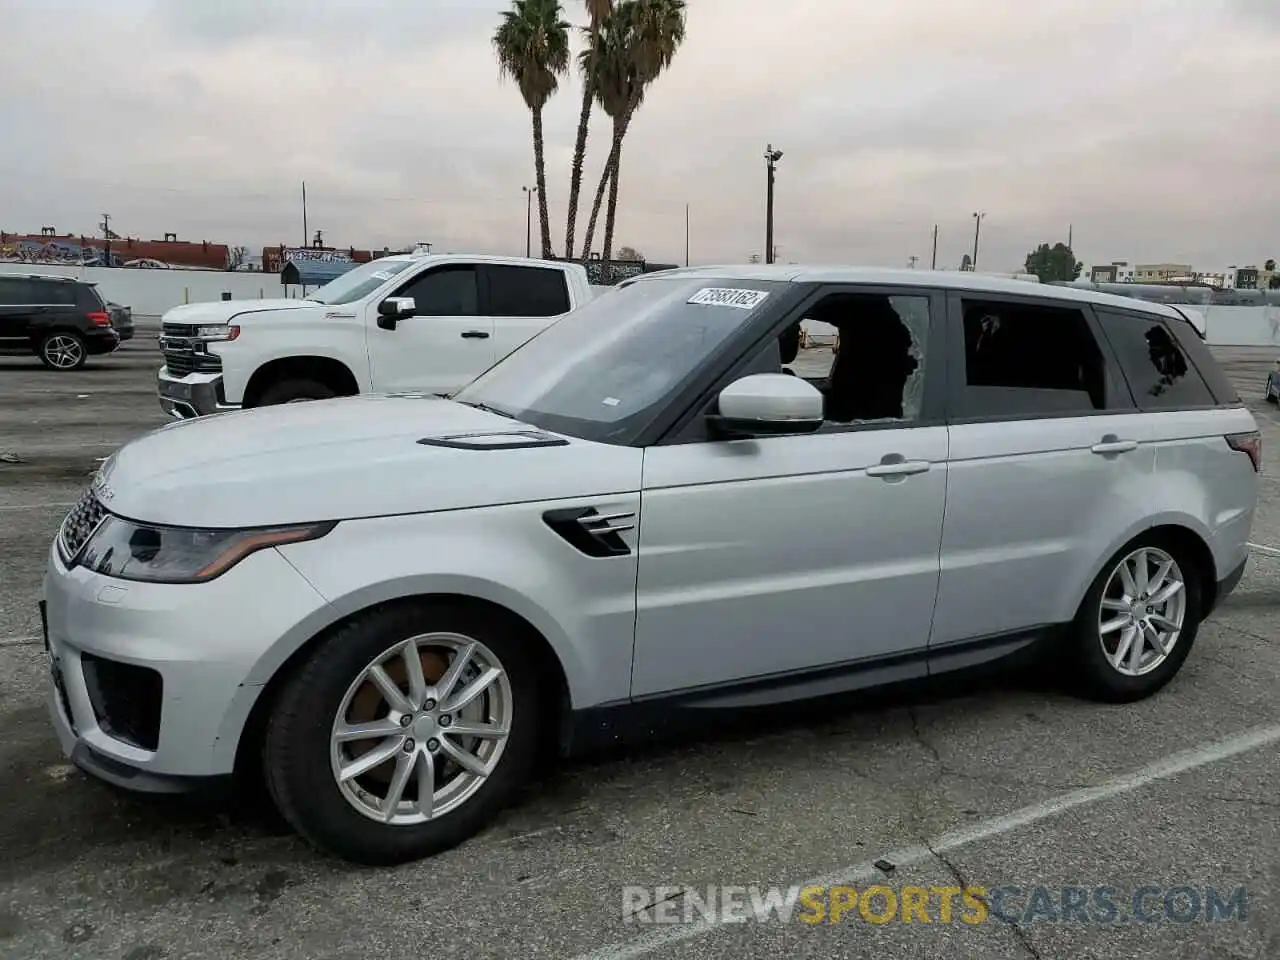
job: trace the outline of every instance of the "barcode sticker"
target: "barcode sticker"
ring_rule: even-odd
[[[768,293],[764,291],[746,289],[724,288],[703,288],[686,302],[693,304],[723,306],[746,310],[753,310],[768,297]]]

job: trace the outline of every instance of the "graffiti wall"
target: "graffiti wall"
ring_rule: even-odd
[[[72,238],[15,238],[0,243],[0,263],[104,266],[105,262],[103,251]],[[111,266],[123,266],[124,262],[113,250],[111,257]]]

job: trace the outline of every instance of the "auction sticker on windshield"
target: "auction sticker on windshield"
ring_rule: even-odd
[[[752,310],[767,298],[768,293],[764,291],[746,289],[724,288],[703,288],[691,297],[687,302],[691,304],[697,304],[723,306],[746,310]]]

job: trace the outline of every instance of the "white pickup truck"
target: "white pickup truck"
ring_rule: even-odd
[[[361,393],[414,391],[445,394],[455,391],[559,318],[596,295],[584,268],[577,264],[506,257],[408,254],[384,257],[355,268],[305,298],[200,303],[174,307],[162,317],[161,345],[165,362],[158,375],[158,395],[162,408],[176,418],[190,418],[221,411]]]

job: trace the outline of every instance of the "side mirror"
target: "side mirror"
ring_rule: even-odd
[[[415,299],[411,297],[390,297],[380,302],[378,306],[378,326],[383,329],[395,330],[399,320],[413,316],[416,309]]]
[[[818,430],[824,423],[824,399],[822,393],[804,379],[783,374],[754,374],[742,378],[725,387],[718,396],[718,413],[705,418],[712,432],[724,438],[737,438],[808,433]]]

